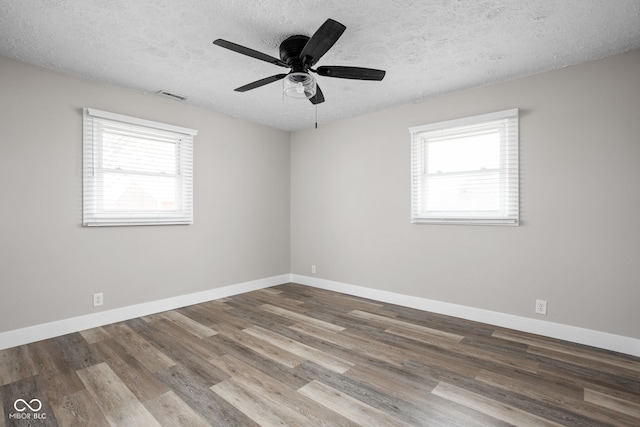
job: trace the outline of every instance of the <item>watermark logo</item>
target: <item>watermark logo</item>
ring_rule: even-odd
[[[13,405],[16,412],[7,414],[9,419],[43,420],[47,418],[46,412],[40,412],[43,406],[41,400],[34,398],[28,401],[24,399],[20,398],[15,400]]]
[[[42,402],[38,399],[33,399],[27,402],[23,399],[17,399],[14,403],[14,409],[19,412],[24,412],[28,408],[33,412],[39,412],[42,407]]]

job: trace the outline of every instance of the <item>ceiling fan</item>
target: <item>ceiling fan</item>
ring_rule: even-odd
[[[325,101],[322,91],[309,71],[322,76],[349,79],[381,81],[385,75],[385,70],[345,66],[321,66],[316,69],[312,68],[335,43],[346,29],[344,25],[329,18],[311,37],[300,35],[290,36],[281,43],[279,49],[280,59],[222,39],[214,40],[214,44],[241,54],[276,65],[290,69],[289,73],[278,74],[258,80],[235,89],[235,91],[244,92],[284,79],[285,93],[290,96],[309,99],[312,104],[319,104]]]

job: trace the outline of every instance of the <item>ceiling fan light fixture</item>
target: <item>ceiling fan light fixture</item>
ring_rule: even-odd
[[[283,79],[283,101],[285,96],[293,98],[307,99],[314,105],[325,102],[323,92],[316,82],[315,78],[310,75],[309,71],[321,76],[346,79],[379,81],[383,79],[385,74],[384,70],[347,66],[321,66],[316,69],[312,68],[338,40],[346,29],[344,25],[332,19],[327,19],[311,37],[303,35],[292,35],[282,41],[279,48],[280,59],[223,39],[214,39],[213,44],[246,56],[292,70],[287,74],[281,73],[261,79],[239,87],[233,90],[240,92],[246,92]]]
[[[316,93],[316,80],[309,74],[302,72],[294,72],[287,75],[284,79],[284,87],[283,91],[285,95],[295,98],[311,99]]]

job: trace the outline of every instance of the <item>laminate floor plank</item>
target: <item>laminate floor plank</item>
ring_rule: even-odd
[[[482,371],[475,379],[502,389],[509,393],[519,394],[548,405],[559,407],[570,408],[574,412],[584,417],[592,418],[596,422],[605,425],[637,426],[640,420],[636,419],[615,410],[604,410],[605,406],[598,408],[587,399],[587,393],[583,388],[565,384],[557,381],[550,381],[538,375],[519,376],[515,374],[510,377],[486,371]]]
[[[260,427],[257,423],[210,389],[210,387],[216,384],[204,379],[199,375],[180,365],[176,365],[164,371],[154,374],[163,382],[184,402],[212,426],[216,427],[220,426],[255,427]]]
[[[267,406],[287,408],[281,414],[287,425],[312,425],[323,426],[350,425],[349,421],[334,412],[330,411],[310,400],[296,393],[294,388],[251,366],[229,355],[210,361],[226,372],[236,381],[236,385],[244,389],[244,394],[250,395],[256,391],[268,397]],[[252,397],[253,400],[265,399],[258,397]],[[220,384],[211,388],[217,390]]]
[[[112,334],[117,342],[122,346],[151,372],[161,371],[177,363],[150,343],[125,324],[119,324],[112,327],[113,332]]]
[[[214,311],[215,312],[226,311],[230,307],[225,303],[230,300],[231,302],[232,298],[221,298],[221,299],[209,301],[199,304],[198,305]]]
[[[106,363],[101,363],[79,370],[78,374],[92,397],[96,402],[100,402],[100,408],[106,419],[112,424],[117,425],[137,427],[151,427],[160,425],[135,396],[109,367]]]
[[[602,386],[594,383],[588,383],[583,386],[584,389],[588,389],[587,388],[612,397],[639,405],[640,405],[640,393],[633,393],[628,390],[614,389],[607,387]]]
[[[248,310],[242,310],[234,308],[227,311],[226,314],[246,322],[246,325],[250,325],[252,326],[239,327],[239,329],[247,329],[257,324],[267,328],[275,327],[285,325],[289,326],[295,323],[294,321],[288,320],[276,315],[259,310],[252,309]],[[224,321],[219,323],[225,323]]]
[[[492,335],[497,338],[522,343],[534,348],[549,350],[558,353],[576,357],[583,360],[596,361],[600,367],[603,364],[610,365],[638,372],[640,373],[640,363],[633,357],[600,349],[590,348],[590,351],[585,351],[585,346],[581,346],[577,344],[565,342],[535,335],[518,333],[514,331],[496,331]]]
[[[286,284],[275,287],[275,289],[281,289],[288,295],[292,295],[292,298],[304,301],[305,305],[312,305],[318,302],[323,302],[322,306],[328,306],[346,312],[358,309],[371,312],[375,312],[379,314],[378,311],[383,309],[384,304],[375,301],[343,294],[336,294],[335,292],[309,287],[303,287],[292,284]],[[384,311],[390,316],[392,316],[389,311]]]
[[[90,329],[79,332],[88,344],[93,344],[102,341],[107,340],[112,338],[110,334],[102,327],[98,327],[96,328]]]
[[[116,323],[0,351],[0,427],[103,426],[161,425],[175,427],[287,425],[314,426],[420,426],[503,427],[512,425],[586,427],[640,427],[640,358],[503,328],[291,283],[242,294]],[[46,420],[16,420],[14,404],[19,399],[40,399]]]
[[[466,337],[491,336],[496,331],[496,327],[489,325],[468,320],[436,313],[429,313],[425,316],[425,311],[413,308],[400,306],[391,304],[385,304],[384,308],[393,314],[398,320],[410,322],[430,328],[465,336]]]
[[[634,418],[637,424],[640,425],[640,404],[638,404],[631,402],[590,389],[584,389],[584,400],[591,403],[628,415]]]
[[[278,301],[274,301],[276,298],[266,301],[262,298],[256,298],[252,297],[246,297],[239,301],[228,302],[229,306],[236,311],[248,311],[264,313],[263,306],[270,306],[303,315],[309,310],[308,306],[305,304],[294,304],[280,303]],[[278,298],[284,298],[281,294]]]
[[[71,395],[84,389],[84,385],[76,373],[76,372],[64,358],[64,356],[59,347],[51,340],[44,340],[32,344],[26,347],[28,356],[31,360],[32,364],[37,367],[37,375],[43,392],[50,400],[54,400]]]
[[[210,328],[219,321],[218,316],[225,312],[230,308],[218,301],[211,301],[195,305],[184,307],[174,310],[175,311],[182,314],[203,325]]]
[[[165,385],[161,382],[140,362],[126,351],[119,343],[113,340],[99,342],[93,345],[104,361],[135,396],[142,402],[158,396],[168,391]]]
[[[0,350],[0,386],[7,384],[32,376],[37,372],[37,368],[32,363],[31,359],[28,355],[28,348],[24,346],[20,346],[3,350]]]
[[[247,320],[243,317],[234,315],[234,310],[230,306],[226,310],[218,312],[215,315],[216,323],[210,327],[214,328],[218,324],[227,324],[235,327],[239,329],[245,329],[254,325],[251,320]]]
[[[296,341],[265,329],[259,326],[252,327],[242,331],[265,341],[282,349],[299,356],[305,360],[309,360],[336,372],[343,373],[350,369],[354,364],[326,353],[322,351]]]
[[[299,419],[290,419],[294,416],[282,410],[282,406],[278,406],[269,396],[258,390],[240,386],[233,378],[222,382],[211,387],[212,391],[228,402],[260,426],[275,426],[302,425]]]
[[[614,390],[634,396],[640,396],[640,382],[635,378],[628,377],[623,375],[614,375],[577,364],[558,361],[554,359],[549,360],[541,359],[538,371],[541,375],[547,375],[551,377],[560,378],[564,380],[584,387],[599,388]]]
[[[344,344],[343,340],[333,340],[336,334],[308,325],[298,324],[287,327],[271,328],[272,331],[286,337],[332,355],[355,365],[393,367],[400,367],[399,359],[395,359],[391,362],[379,359],[375,352],[363,351],[356,351],[348,345]],[[373,341],[370,337],[368,341]],[[364,339],[361,335],[360,339]]]
[[[239,295],[234,296],[233,298],[229,298],[225,304],[232,308],[234,307],[243,309],[247,306],[254,307],[256,308],[264,304],[264,303],[255,298],[254,297],[254,292],[246,293]]]
[[[284,309],[269,304],[265,304],[259,307],[265,311],[278,315],[282,317],[302,323],[309,324],[315,327],[322,328],[334,332],[342,331],[344,328],[335,324],[327,322],[307,316],[303,315],[299,313]]]
[[[210,328],[216,323],[215,319],[215,315],[210,310],[206,308],[201,305],[196,305],[192,306],[182,307],[175,310],[177,312],[209,328]]]
[[[216,332],[210,328],[176,311],[168,311],[160,314],[163,318],[173,323],[182,328],[186,331],[190,333],[199,338],[203,338],[212,336],[216,334]]]
[[[546,400],[550,403],[559,405],[570,404],[572,405],[579,401],[583,400],[584,388],[573,384],[568,384],[560,380],[528,372],[517,371],[513,371],[506,373],[499,373],[487,370],[481,370],[475,378],[476,380],[514,392],[526,394],[537,400]]]
[[[244,363],[272,377],[278,381],[293,388],[301,387],[306,383],[304,378],[300,377],[295,371],[280,363],[275,361],[239,344],[223,335],[219,334],[211,339],[215,339],[220,348],[225,350],[227,354]],[[209,362],[216,360],[213,357]]]
[[[397,330],[404,330],[418,333],[422,335],[433,336],[443,338],[457,342],[461,341],[465,336],[454,334],[431,328],[400,320],[358,310],[352,310],[349,314],[354,317],[365,320],[369,322],[378,322],[383,324],[388,327],[393,327]]]
[[[508,411],[514,411],[518,413],[529,414],[535,415],[535,419],[540,418],[554,425],[556,424],[565,425],[577,425],[583,427],[601,427],[602,423],[596,420],[591,417],[582,415],[573,405],[564,405],[564,406],[553,404],[549,401],[543,401],[526,396],[526,394],[519,391],[509,393],[505,393],[503,388],[486,383],[481,382],[474,379],[462,378],[458,378],[456,385],[451,382],[441,382],[440,386],[462,390],[470,396],[481,396],[490,408],[508,408]],[[493,412],[489,411],[488,414],[494,416]],[[442,398],[445,395],[439,394]]]
[[[201,358],[206,359],[215,355],[221,355],[218,349],[208,341],[207,337],[200,338],[192,334],[187,332],[181,327],[172,322],[167,320],[164,317],[159,320],[150,323],[157,332],[156,336],[160,334],[171,340],[176,344],[181,347],[181,350],[187,351]],[[214,332],[211,336],[217,335],[217,331],[212,331]]]
[[[411,358],[403,352],[397,352],[388,345],[379,343],[373,340],[367,339],[352,333],[345,331],[339,334],[328,330],[324,328],[316,327],[308,323],[301,323],[290,326],[290,329],[310,335],[321,340],[335,344],[355,354],[359,357],[363,355],[400,366]]]
[[[349,315],[349,313],[330,307],[323,308],[316,305],[313,310],[309,310],[304,314],[310,318],[332,324],[343,329],[360,330],[362,331],[367,330],[384,331],[384,326],[380,324],[374,324],[373,322],[355,321],[353,317]]]
[[[382,366],[371,366],[360,364],[354,366],[344,373],[344,377],[352,379],[384,391],[390,395],[414,404],[420,405],[425,403],[425,399],[437,384],[437,381],[416,380],[416,378],[399,369],[392,370]]]
[[[413,376],[399,370],[390,370],[391,367],[379,366],[366,368],[362,365],[358,365],[345,373],[344,376],[377,389],[379,391],[417,406],[427,418],[417,425],[427,425],[444,426],[457,425],[467,427],[482,427],[503,425],[499,421],[478,412],[450,402],[430,393],[439,383]]]
[[[231,378],[212,387],[213,390],[261,425],[294,425],[298,426],[315,425],[325,425],[329,422],[335,423],[337,416],[328,411],[322,412],[310,401],[301,396],[296,395],[295,390],[263,373],[251,367],[228,356],[211,361],[217,366],[228,373]]]
[[[317,381],[343,394],[360,402],[365,405],[375,408],[400,421],[409,425],[424,425],[429,422],[439,418],[437,413],[431,410],[428,414],[423,410],[425,405],[423,401],[422,406],[418,406],[396,397],[385,391],[379,390],[364,383],[326,369],[312,362],[307,362],[296,369],[302,375],[306,375],[309,383]]]
[[[390,427],[408,427],[410,425],[400,421],[375,408],[363,403],[320,382],[314,380],[298,390],[301,394],[353,421],[364,426],[371,426],[382,425]]]
[[[241,331],[231,326],[220,324],[217,327],[219,333],[247,348],[252,350],[261,355],[287,367],[292,368],[305,361],[305,359],[291,352],[249,333],[245,332],[247,329]]]
[[[283,293],[283,291],[279,290],[276,285],[275,287],[264,288],[259,290],[259,291],[264,292],[275,295],[278,295]]]
[[[107,427],[111,425],[105,417],[97,403],[85,388],[75,393],[52,401],[53,410],[60,426],[79,427]]]
[[[206,420],[190,407],[172,391],[169,391],[144,402],[144,405],[162,426],[167,427],[183,426],[196,427],[209,427],[210,425]]]
[[[537,358],[533,356],[529,356],[527,352],[529,346],[525,344],[503,340],[497,340],[489,335],[488,336],[482,335],[476,335],[474,336],[465,336],[462,342],[472,348],[476,348],[487,351],[492,351],[507,355],[511,355],[521,357],[527,360],[537,360]]]
[[[286,297],[282,295],[282,292],[275,293],[269,292],[269,288],[256,291],[252,293],[252,298],[258,301],[262,304],[266,303],[284,308],[293,307],[293,308],[305,305],[304,301],[299,300]]]
[[[454,353],[459,356],[464,357],[466,361],[476,360],[480,363],[484,362],[496,364],[498,363],[510,367],[531,372],[536,372],[539,366],[538,362],[514,355],[504,355],[499,352],[481,349],[472,347],[460,342],[440,339],[437,337],[431,337],[420,332],[392,327],[384,331],[392,334],[397,335]]]
[[[137,331],[140,335],[170,358],[179,362],[171,367],[179,365],[198,375],[211,385],[227,378],[225,374],[217,369],[208,362],[208,358],[220,355],[216,352],[208,353],[200,351],[197,354],[189,350],[187,346],[181,345],[181,341],[152,326],[148,325]],[[136,325],[135,328],[141,327]],[[169,322],[162,320],[162,322]]]
[[[55,338],[53,340],[60,350],[64,359],[68,362],[72,369],[77,370],[92,366],[102,362],[102,361],[92,350],[87,342],[79,332],[70,334]]]
[[[640,370],[637,370],[637,367],[632,365],[622,366],[612,364],[604,362],[600,362],[591,358],[586,358],[579,355],[575,355],[571,353],[563,352],[546,348],[541,348],[533,346],[529,346],[528,353],[541,356],[561,362],[564,362],[575,365],[579,365],[586,368],[591,369],[597,368],[597,371],[615,376],[622,376],[634,379],[640,383]]]
[[[44,392],[38,375],[25,378],[0,387],[0,394],[5,413],[7,417],[5,420],[8,426],[13,427],[30,427],[39,424],[48,427],[55,427],[59,426],[55,415],[52,408],[52,403]],[[36,416],[41,418],[35,420]]]
[[[518,358],[511,354],[500,351],[493,353],[487,353],[480,349],[457,342],[457,338],[453,340],[433,335],[428,339],[424,334],[407,329],[401,331],[390,328],[385,330],[360,321],[353,323],[341,333],[339,338],[349,337],[353,343],[365,341],[373,343],[377,348],[374,354],[386,354],[385,349],[393,348],[396,356],[404,356],[403,359],[385,359],[396,364],[411,359],[422,361],[426,356],[429,360],[445,353],[448,361],[453,354],[463,365],[482,367],[488,363],[500,365],[517,365],[519,369],[535,369],[537,363],[532,356],[529,361],[522,357]]]
[[[349,319],[347,316],[352,309],[339,305],[333,304],[316,299],[312,299],[304,304],[305,312],[306,315],[335,324],[339,326],[345,327],[345,325],[349,325]]]
[[[429,344],[440,341],[445,342],[450,346],[453,343],[459,343],[464,337],[458,336],[453,339],[436,334],[433,334],[429,332],[414,330],[409,328],[405,328],[394,326],[384,329],[384,332],[427,344]]]
[[[562,427],[562,425],[542,418],[530,413],[518,409],[506,404],[487,398],[483,396],[449,384],[441,383],[431,392],[436,395],[473,409],[514,425],[524,427]]]

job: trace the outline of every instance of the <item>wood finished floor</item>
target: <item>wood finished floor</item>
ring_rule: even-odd
[[[0,427],[19,426],[268,426],[508,426],[640,426],[640,359],[620,354],[294,284],[287,284],[0,351]],[[39,412],[32,412],[19,398],[36,407],[38,398],[43,405]],[[42,419],[16,419],[16,414],[38,414]]]

